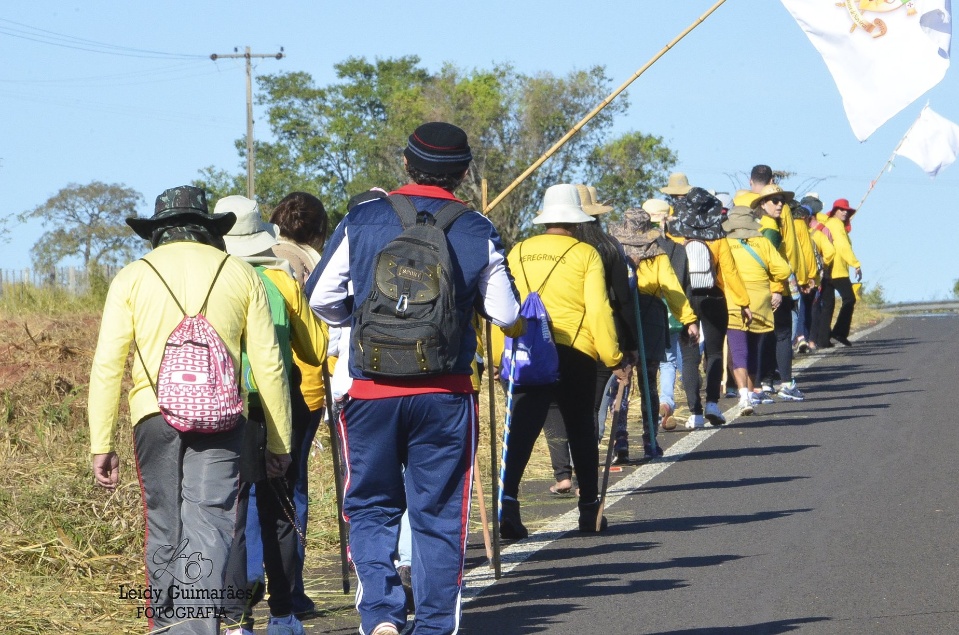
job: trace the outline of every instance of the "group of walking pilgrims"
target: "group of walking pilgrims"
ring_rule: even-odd
[[[359,583],[356,598],[363,635],[452,634],[459,629],[463,573],[478,427],[480,317],[493,323],[490,374],[508,394],[509,437],[503,465],[499,534],[509,541],[529,536],[520,514],[519,485],[540,433],[545,430],[556,482],[552,493],[578,493],[579,531],[592,534],[607,529],[599,498],[600,409],[610,386],[631,386],[635,369],[643,394],[643,461],[662,456],[656,432],[678,428],[674,387],[680,373],[689,413],[685,429],[724,425],[720,397],[737,395],[740,415],[757,415],[765,403],[806,399],[792,374],[793,356],[833,346],[834,341],[846,346],[856,298],[848,272],[862,273],[848,237],[853,210],[843,198],[826,208],[814,192],[800,198],[776,185],[770,166],[754,166],[749,188],[730,195],[691,186],[683,173],[671,174],[660,198],[621,211],[619,221],[603,224],[603,215],[613,211],[592,186],[561,183],[548,188],[533,223],[544,231],[505,250],[492,222],[454,197],[473,160],[466,132],[449,123],[431,121],[411,132],[402,158],[410,182],[391,192],[375,189],[353,198],[346,216],[328,238],[326,210],[316,196],[295,191],[278,203],[266,223],[256,201],[237,195],[222,197],[211,214],[202,188],[174,187],[158,196],[153,217],[127,219],[132,229],[153,246],[147,255],[123,268],[110,286],[91,374],[89,412],[94,476],[110,491],[119,484],[120,463],[115,444],[121,384],[131,345],[134,350],[129,397],[136,463],[146,519],[144,613],[152,633],[253,635],[253,606],[268,593],[268,635],[300,635],[316,608],[303,586],[308,506],[307,467],[315,434],[325,416],[335,424],[344,481],[341,515],[349,524],[349,553]],[[214,375],[168,361],[204,336],[239,395],[232,417],[195,424],[177,409],[193,394],[174,387]],[[527,333],[521,303],[536,291],[548,313],[559,376],[527,386],[510,376],[518,365],[508,343]],[[449,321],[438,316],[410,353],[399,342],[421,308],[449,290]],[[423,249],[438,234],[438,265],[423,268],[402,249]],[[626,420],[613,431],[615,462],[631,461]],[[209,417],[218,407],[190,402]],[[836,291],[843,301],[833,324]],[[188,321],[194,335],[179,337]],[[385,312],[396,326],[382,328]]]

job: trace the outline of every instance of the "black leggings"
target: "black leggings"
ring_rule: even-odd
[[[833,285],[840,295],[842,302],[835,324],[831,331],[831,336],[838,337],[847,338],[850,332],[852,318],[856,302],[856,298],[852,286],[851,280],[847,277],[837,278],[832,281]]]
[[[598,456],[594,422],[594,399],[596,387],[596,362],[592,357],[570,347],[558,345],[560,378],[555,384],[544,386],[514,387],[511,427],[506,458],[506,470],[503,486],[503,495],[518,499],[519,485],[537,439],[546,422],[561,421],[564,428],[580,489],[580,502],[593,503],[598,497]]]
[[[564,424],[561,417],[548,417],[544,426],[544,430],[555,480],[559,482],[572,478],[573,471],[569,445]],[[601,362],[596,362],[596,378],[593,416],[594,434],[598,436],[598,413],[608,380],[612,375],[612,369],[607,367]]]
[[[690,299],[693,310],[699,319],[704,338],[706,366],[706,402],[719,402],[723,374],[723,348],[728,326],[728,312],[725,297],[717,290],[707,295],[693,294]],[[682,379],[687,398],[688,406],[692,414],[703,414],[703,405],[700,395],[701,381],[699,369],[702,358],[698,341],[690,341],[686,338],[681,338],[683,365]]]

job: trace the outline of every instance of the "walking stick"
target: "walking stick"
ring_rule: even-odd
[[[493,376],[492,341],[492,323],[487,320],[485,329],[486,339],[487,371],[489,411],[490,448],[491,503],[495,512],[492,516],[492,550],[491,567],[494,572],[494,579],[499,579],[501,575],[499,516],[500,489],[497,477],[497,460],[496,443],[497,429],[495,383]]]
[[[615,409],[613,415],[610,426],[610,431],[599,502],[599,507],[596,519],[596,525],[595,530],[600,533],[601,527],[613,455],[616,431],[619,422],[624,413],[623,403],[628,403],[629,391],[629,382],[623,383],[617,380],[618,386],[614,402]]]
[[[598,411],[598,416],[597,437],[601,440],[605,437],[606,423],[609,413],[615,405],[614,400],[618,379],[615,375],[611,375],[604,388],[603,394]]]
[[[340,460],[340,442],[333,411],[333,401],[329,371],[325,360],[322,366],[322,372],[325,394],[325,399],[330,433],[332,458],[337,506],[341,566],[342,586],[344,594],[349,594],[351,585],[350,580],[350,570],[348,554],[348,529],[343,513],[343,503],[344,497],[343,484]]]
[[[501,456],[499,476],[499,493],[497,509],[497,515],[501,516],[502,511],[503,493],[503,485],[505,477],[509,438],[511,426],[514,385],[514,376],[516,349],[516,343],[514,338],[510,358],[511,360],[506,399],[503,438],[503,447]]]
[[[477,497],[479,504],[485,550],[487,558],[492,562],[493,557],[489,527],[485,500],[482,485],[482,480],[479,471],[479,465],[478,454],[474,454],[474,462],[473,466],[474,482],[477,492]]]

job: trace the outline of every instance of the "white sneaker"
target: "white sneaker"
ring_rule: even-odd
[[[739,416],[746,416],[754,414],[755,411],[754,406],[748,394],[740,398],[739,404]]]
[[[726,420],[721,410],[716,402],[706,402],[704,416],[714,426],[719,426],[725,424]]]
[[[699,414],[699,415],[694,414],[689,417],[684,426],[688,429],[702,429],[705,425],[705,419],[703,415]]]

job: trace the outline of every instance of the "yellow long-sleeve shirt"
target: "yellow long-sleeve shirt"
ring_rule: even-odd
[[[549,274],[549,280],[540,293],[552,321],[554,339],[557,344],[570,346],[602,362],[609,367],[618,366],[622,359],[606,287],[604,267],[597,251],[591,246],[568,236],[553,234],[542,234],[525,240],[513,247],[508,256],[508,263],[521,298],[525,299],[531,290],[537,290]],[[494,361],[499,360],[503,349],[503,334],[501,329],[494,329]],[[559,259],[559,264],[550,272]]]
[[[293,361],[301,371],[300,389],[310,410],[315,411],[323,408],[324,388],[322,378],[322,363],[325,358],[328,341],[328,327],[313,314],[299,284],[283,271],[266,268],[264,273],[277,287],[284,298],[291,325],[291,342],[293,353]]]
[[[836,253],[831,273],[833,278],[849,278],[849,267],[859,268],[861,265],[852,248],[850,240],[846,231],[844,223],[837,218],[833,217],[829,217],[824,224],[829,231],[832,237],[832,243]]]
[[[90,378],[88,409],[92,454],[113,452],[123,371],[134,337],[144,363],[135,354],[131,372],[133,386],[129,394],[131,419],[135,425],[147,416],[159,413],[156,396],[150,382],[155,383],[167,337],[184,317],[156,273],[145,263],[136,261],[124,267],[113,280],[107,295]],[[236,258],[229,257],[211,291],[205,314],[231,356],[239,384],[241,346],[244,341],[252,369],[256,376],[267,421],[267,448],[276,455],[290,452],[291,417],[288,384],[263,285],[252,267]],[[156,248],[146,256],[157,269],[179,302],[190,315],[195,315],[200,309],[217,268],[225,256],[223,252],[200,243],[178,242]]]
[[[818,268],[809,233],[808,224],[804,219],[794,217],[793,222],[796,240],[799,250],[799,257],[801,258],[805,275],[805,282],[799,280],[797,275],[797,282],[802,286],[811,281],[818,285]]]
[[[784,205],[778,224],[782,238],[780,252],[785,258],[796,277],[800,287],[805,286],[809,280],[809,272],[806,265],[806,257],[801,246],[800,239],[797,235],[793,217],[789,205]]]
[[[638,289],[640,293],[651,295],[661,298],[665,301],[674,318],[684,325],[696,322],[698,318],[695,314],[666,254],[661,254],[654,257],[640,261],[636,273]]]

